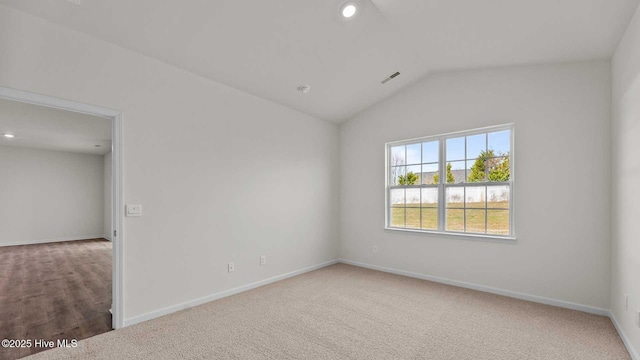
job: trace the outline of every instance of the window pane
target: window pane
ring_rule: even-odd
[[[406,227],[409,228],[420,228],[420,208],[407,208],[406,211]]]
[[[428,142],[422,143],[422,163],[431,163],[439,161],[439,148],[438,141]]]
[[[423,188],[422,190],[421,188],[422,194],[421,200],[422,202],[422,206],[425,207],[437,207],[438,205],[438,189],[436,188]]]
[[[421,144],[419,143],[417,144],[412,144],[406,145],[406,149],[407,165],[414,164],[419,164],[422,162],[421,159]]]
[[[420,174],[421,176],[421,165],[416,165],[414,166],[408,166],[406,167],[407,175],[404,180],[404,184],[403,184],[401,180],[401,185],[418,185],[421,183]]]
[[[487,160],[487,164],[488,178],[489,181],[510,181],[510,162],[509,157],[498,157],[496,158],[491,158]]]
[[[422,167],[422,172],[421,176],[422,184],[434,184],[438,183],[439,179],[439,175],[438,173],[439,169],[438,164],[423,164]]]
[[[389,163],[390,166],[406,165],[405,152],[405,147],[406,146],[403,145],[399,146],[393,146],[391,147]]]
[[[437,208],[422,208],[422,229],[437,230],[438,228],[438,212]]]
[[[405,225],[405,208],[391,208],[391,226],[394,227],[404,227]]]
[[[483,233],[485,232],[485,210],[471,209],[473,210],[466,210],[466,232]]]
[[[404,189],[392,189],[390,193],[390,198],[391,206],[394,207],[404,207],[405,203],[405,196]]]
[[[447,163],[446,171],[447,179],[447,183],[461,183],[465,181],[465,161],[456,161]]]
[[[464,209],[446,209],[446,231],[464,231]]]
[[[396,186],[400,185],[400,182],[404,177],[406,171],[406,167],[404,166],[395,166],[390,168],[390,186]]]
[[[467,182],[481,182],[485,181],[485,162],[483,158],[479,158],[474,160],[467,160]]]
[[[465,158],[465,137],[461,137],[457,138],[446,139],[446,161],[462,160],[466,159]]]
[[[448,208],[463,208],[464,204],[464,188],[460,187],[451,187],[446,189],[446,199]]]
[[[503,186],[487,186],[487,207],[495,209],[509,209],[509,185]]]
[[[467,136],[466,139],[467,143],[466,144],[466,159],[474,160],[482,155],[486,150],[487,142],[486,134],[477,134],[479,135]]]
[[[509,210],[487,210],[487,233],[492,234],[509,235],[509,229],[510,225],[509,218]]]
[[[421,205],[420,206],[421,189],[417,188],[413,188],[411,189],[406,189],[406,206],[409,207],[420,207]]]
[[[466,187],[465,194],[465,208],[480,208],[484,210],[485,206],[486,192],[485,194],[486,188],[484,186]]]
[[[510,226],[510,202],[511,180],[512,129],[480,133],[474,132],[459,133],[450,138],[446,135],[430,138],[435,140],[408,140],[414,142],[388,146],[388,205],[389,227],[484,234],[509,235],[511,231]],[[444,215],[445,219],[439,219],[440,215]]]
[[[495,155],[495,156],[499,156],[506,155],[510,153],[511,140],[510,139],[510,130],[503,130],[505,131],[494,132],[488,134],[488,149],[493,150]]]

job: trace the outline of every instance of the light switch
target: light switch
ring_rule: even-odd
[[[142,206],[140,205],[126,205],[126,216],[129,217],[138,217],[142,216]]]

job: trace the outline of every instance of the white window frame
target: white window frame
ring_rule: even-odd
[[[456,237],[465,237],[475,239],[484,239],[511,242],[515,242],[514,190],[515,176],[515,155],[514,140],[515,130],[514,123],[492,126],[437,135],[385,143],[385,230],[418,233],[445,235],[452,235]],[[446,184],[446,139],[501,131],[510,130],[510,152],[509,156],[510,168],[509,181],[503,182],[488,181],[478,182],[467,182]],[[446,188],[451,187],[461,187],[486,186],[489,185],[509,185],[509,223],[510,233],[506,235],[452,231],[446,231]],[[427,142],[438,141],[439,147],[438,161],[439,167],[438,173],[440,180],[439,184],[394,186],[390,186],[390,166],[391,148],[395,146]],[[390,194],[393,188],[403,188],[407,189],[416,188],[438,188],[438,230],[397,227],[391,227]],[[485,223],[487,218],[487,213],[485,213]],[[465,155],[466,153],[466,141],[465,143]]]

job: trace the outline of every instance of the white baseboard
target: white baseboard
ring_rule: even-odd
[[[103,238],[105,236],[102,234],[98,235],[88,235],[84,236],[70,237],[51,239],[35,240],[31,240],[24,242],[0,243],[0,247],[12,246],[25,245],[29,245],[47,243],[57,242],[74,241],[80,240],[99,239]]]
[[[312,271],[338,263],[338,259],[330,261],[287,273],[276,276],[252,283],[220,292],[179,304],[171,306],[144,314],[132,317],[124,320],[124,327],[130,326],[139,323],[173,313],[182,310],[200,305],[212,301],[240,293],[262,286],[282,280],[305,273]]]
[[[110,240],[108,241],[112,241],[112,240],[111,236],[105,235],[101,236],[105,239]]]
[[[553,299],[491,287],[460,281],[422,274],[401,270],[374,265],[343,259],[339,259],[339,262],[347,264],[379,271],[421,279],[469,289],[515,298],[523,300],[575,310],[603,316],[609,316],[609,310],[565,301]]]
[[[610,310],[579,304],[501,289],[449,279],[400,270],[343,259],[339,259],[326,262],[266,279],[190,301],[129,318],[124,320],[124,327],[129,326],[199,305],[222,298],[244,292],[252,289],[335,264],[339,262],[350,265],[431,281],[495,294],[579,311],[609,317],[633,360],[640,360],[640,357]]]
[[[609,317],[633,360],[640,360],[639,354],[630,341],[619,324],[616,318],[610,310],[585,305],[554,299],[516,292],[475,284],[454,280],[411,272],[369,264],[343,259],[339,259],[340,263],[396,274],[460,287],[496,294],[528,301],[570,309],[603,316]]]
[[[613,312],[610,312],[610,318],[629,353],[632,359],[633,360],[640,360],[640,356],[638,352],[633,346],[629,339],[623,331],[623,329],[619,324]]]

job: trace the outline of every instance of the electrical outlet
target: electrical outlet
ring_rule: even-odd
[[[233,262],[229,262],[231,263],[228,263],[228,272],[231,273],[235,271],[235,266]]]
[[[626,312],[628,309],[628,295],[626,294],[624,294],[624,308]]]
[[[262,255],[261,257],[260,255],[260,265],[266,265],[266,255]]]
[[[636,326],[640,328],[640,310],[637,310],[636,308]]]
[[[378,253],[378,247],[377,245],[373,245],[372,252],[374,253]]]

